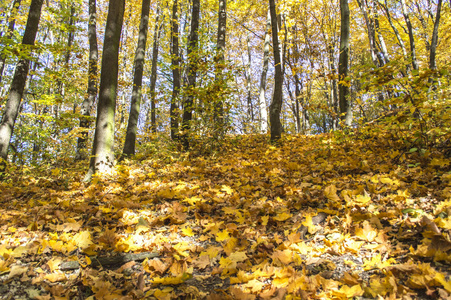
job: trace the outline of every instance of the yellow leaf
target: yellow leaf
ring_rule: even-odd
[[[246,284],[243,285],[243,287],[251,289],[251,292],[255,293],[256,292],[261,291],[262,289],[266,284],[259,281],[260,280],[254,279],[252,280],[251,280]]]
[[[217,233],[216,237],[216,241],[219,242],[223,241],[230,238],[229,233],[227,230],[224,230],[222,231],[218,233]]]
[[[93,244],[91,237],[91,235],[89,231],[83,231],[78,233],[74,236],[73,241],[74,241],[76,246],[82,249],[88,248],[89,246]]]
[[[59,258],[53,258],[47,262],[47,264],[49,267],[51,272],[53,272],[59,269],[59,265],[61,264],[62,260]]]
[[[53,283],[56,282],[65,281],[67,279],[65,275],[66,274],[60,273],[54,273],[50,274],[45,275],[45,277],[43,278]]]
[[[304,222],[301,223],[308,228],[308,232],[311,234],[315,233],[317,230],[317,228],[313,223],[312,217],[309,213],[307,216],[306,214],[306,218]]]
[[[330,200],[334,202],[338,202],[341,201],[338,195],[337,194],[337,189],[335,185],[330,185],[326,187],[324,191],[326,197]]]
[[[364,240],[368,242],[373,242],[374,240],[377,236],[377,229],[375,229],[370,225],[368,221],[364,221],[363,226],[363,228],[357,228],[355,231],[355,235]]]
[[[190,237],[194,236],[194,234],[192,230],[192,228],[188,227],[184,227],[182,230],[182,232],[184,236],[188,236]]]
[[[282,251],[278,250],[274,251],[274,252],[271,257],[274,260],[278,260],[283,264],[288,264],[292,262],[293,258],[293,254],[291,250],[287,249]]]
[[[180,275],[175,277],[168,277],[160,278],[162,277],[157,277],[153,280],[153,284],[171,285],[175,285],[180,284],[189,279],[193,276],[192,275],[187,273],[184,273]]]
[[[446,281],[445,277],[443,273],[437,272],[435,275],[434,279],[440,283],[440,285],[441,283],[447,292],[451,293],[451,281]]]
[[[269,216],[263,216],[264,217],[261,217],[263,227],[264,226],[266,226],[268,224]]]
[[[26,272],[27,272],[28,268],[27,266],[21,266],[15,265],[11,267],[10,272],[8,276],[8,278],[12,278],[16,276],[20,276]]]
[[[53,176],[59,176],[61,174],[61,170],[57,168],[56,168],[51,171],[51,172]]]
[[[225,192],[229,195],[231,195],[233,193],[233,189],[228,186],[224,185],[222,185],[221,190],[221,191]]]
[[[280,213],[277,216],[273,217],[274,220],[279,221],[284,221],[292,217],[292,215],[288,213],[284,212]]]
[[[347,286],[348,285],[343,285],[340,289],[339,291],[333,291],[333,294],[337,295],[343,295],[348,298],[353,298],[355,297],[362,296],[364,292],[360,286],[361,285],[355,285],[351,287]]]
[[[241,262],[246,260],[247,258],[246,252],[244,251],[242,252],[238,252],[232,253],[229,257],[229,259],[233,262]]]

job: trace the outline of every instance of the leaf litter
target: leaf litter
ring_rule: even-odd
[[[338,137],[331,134],[315,136],[286,136],[279,145],[268,144],[264,136],[247,136],[226,143],[218,155],[202,156],[146,157],[117,166],[115,175],[108,179],[95,178],[90,185],[80,184],[84,172],[75,166],[34,176],[18,173],[1,184],[0,253],[0,299],[163,299],[359,299],[369,298],[390,299],[450,299],[451,295],[451,172],[449,157],[434,149],[411,152],[402,145],[378,134],[366,139]]]

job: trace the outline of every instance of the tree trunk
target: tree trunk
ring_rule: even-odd
[[[368,9],[366,1],[357,0],[357,2],[361,10],[364,17],[367,28],[367,32],[370,48],[371,57],[374,65],[377,67],[381,67],[383,64],[379,59],[377,54],[376,45],[375,25],[373,17],[370,17],[367,10]]]
[[[275,73],[275,77],[274,92],[272,101],[270,105],[270,123],[271,141],[276,141],[281,138],[282,130],[282,125],[280,119],[281,110],[282,106],[283,87],[282,68],[280,58],[280,53],[278,37],[277,17],[276,12],[276,7],[275,0],[269,0],[270,7],[271,23],[272,29],[273,47],[274,57]]]
[[[0,176],[5,173],[7,156],[11,137],[13,132],[14,126],[18,113],[29,69],[30,60],[23,58],[18,61],[12,81],[9,94],[0,125]],[[34,45],[35,40],[37,33],[40,19],[43,0],[32,0],[22,42],[23,45]],[[28,58],[28,55],[23,56]]]
[[[349,31],[350,25],[348,0],[340,0],[341,23],[340,36],[340,43],[339,68],[339,102],[341,118],[346,126],[350,126],[352,122],[352,115],[351,104],[349,98],[349,90],[348,83],[344,82],[348,74],[349,48]]]
[[[415,44],[413,31],[412,26],[405,1],[406,0],[401,0],[402,10],[403,15],[407,26],[409,39],[410,48],[411,54],[412,66],[414,70],[418,70],[418,66],[417,62]]]
[[[436,70],[437,69],[436,62],[436,51],[438,39],[438,33],[439,25],[441,14],[442,0],[438,0],[437,7],[436,16],[435,18],[433,31],[430,50],[429,64],[429,68],[432,70]]]
[[[224,80],[223,71],[225,67],[225,57],[224,53],[225,51],[226,35],[227,13],[226,15],[227,7],[227,0],[219,0],[218,21],[217,48],[217,52],[215,60],[215,84],[217,87],[217,99],[215,103],[214,112],[214,117],[215,125],[218,136],[222,136],[225,130],[224,123],[224,101],[223,97],[224,85],[225,85]]]
[[[21,3],[21,0],[14,0],[13,4],[11,8],[11,18],[9,22],[7,31],[5,37],[6,39],[10,39],[12,36],[14,32],[16,17],[18,11]],[[2,77],[6,61],[6,55],[0,54],[0,85],[2,81]],[[1,38],[1,33],[0,36]]]
[[[176,139],[178,134],[179,110],[178,104],[181,85],[179,42],[178,5],[177,0],[174,0],[172,8],[171,31],[171,66],[173,77],[173,87],[170,108],[170,123],[171,139],[174,140]]]
[[[268,119],[266,101],[265,95],[266,89],[266,84],[269,61],[270,39],[271,21],[271,17],[269,9],[268,13],[265,34],[264,50],[263,61],[263,65],[261,77],[260,81],[259,94],[260,121],[260,131],[262,134],[266,134],[268,129]]]
[[[247,103],[248,117],[250,117],[251,121],[254,121],[254,117],[253,110],[252,102],[251,83],[251,69],[252,55],[250,45],[250,34],[248,34],[247,37],[246,41],[248,56],[248,62],[246,66],[246,72],[245,70],[246,75],[247,97]]]
[[[156,91],[157,71],[157,67],[159,51],[159,42],[161,31],[163,26],[164,20],[161,20],[161,24],[159,24],[159,18],[160,10],[158,6],[156,13],[156,16],[153,41],[152,58],[151,76],[150,83],[150,92],[151,100],[150,98],[151,107],[150,112],[151,126],[151,130],[153,133],[157,133],[156,114]]]
[[[187,92],[188,94],[184,100],[183,111],[182,130],[182,136],[181,136],[183,145],[186,151],[189,147],[189,138],[190,124],[192,119],[192,115],[194,100],[194,90],[196,86],[197,73],[198,49],[198,33],[200,13],[200,0],[193,0],[191,24],[187,55],[188,55],[188,66],[187,73],[188,81]]]
[[[376,11],[376,7],[374,1],[372,4],[374,12],[373,11],[374,19],[375,33],[376,33],[379,43],[379,47],[381,52],[382,52],[383,57],[381,58],[382,62],[382,65],[384,65],[390,62],[390,61],[387,48],[385,42],[384,38],[380,31],[379,16],[377,12]]]
[[[118,62],[119,46],[125,6],[125,0],[110,0],[106,25],[103,51],[98,105],[96,123],[92,154],[89,170],[84,181],[89,181],[95,172],[105,173],[111,170],[114,163],[114,126],[118,79]]]
[[[337,130],[338,128],[339,103],[338,96],[338,89],[336,75],[336,68],[334,56],[335,49],[335,38],[333,43],[334,44],[329,46],[329,68],[332,75],[332,104],[335,115],[333,117],[332,126],[333,130]]]
[[[407,52],[403,41],[398,30],[394,24],[387,6],[387,0],[385,0],[385,5],[380,2],[378,2],[379,6],[382,7],[385,12],[385,14],[393,31],[395,35],[404,57],[405,59],[407,56]],[[407,69],[407,73],[409,71],[408,67]]]
[[[135,56],[133,88],[131,100],[129,117],[128,122],[123,152],[123,157],[131,156],[135,154],[135,150],[137,126],[142,96],[142,82],[144,63],[148,28],[150,5],[150,0],[142,0],[142,7],[141,18],[139,32],[138,43]],[[155,67],[156,69],[156,62]]]
[[[53,106],[54,118],[53,125],[53,129],[52,136],[57,137],[60,126],[58,125],[58,121],[60,117],[60,112],[62,104],[64,100],[64,85],[63,78],[65,73],[68,69],[71,55],[73,41],[75,36],[74,32],[75,14],[75,8],[73,3],[71,3],[69,11],[69,18],[67,24],[68,29],[67,42],[67,48],[64,54],[55,66],[55,71],[60,73],[59,74],[56,84],[55,98],[56,102]],[[57,71],[57,64],[62,64],[62,67]],[[61,10],[65,9],[61,4]]]
[[[89,52],[89,58],[88,81],[87,94],[82,104],[80,112],[81,115],[79,127],[83,130],[80,137],[78,137],[77,145],[76,160],[86,159],[85,151],[88,134],[87,130],[88,130],[90,123],[89,117],[91,113],[91,109],[95,101],[97,94],[97,86],[98,80],[97,75],[98,68],[97,64],[98,58],[98,52],[96,28],[96,0],[89,0],[89,13],[88,30]]]

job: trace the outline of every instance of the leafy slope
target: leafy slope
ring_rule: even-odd
[[[38,299],[94,299],[181,298],[240,299],[345,299],[356,297],[397,299],[402,298],[451,298],[450,266],[451,262],[451,170],[449,157],[437,150],[410,149],[382,134],[368,134],[351,138],[330,135],[285,137],[279,146],[268,145],[264,136],[234,138],[216,155],[186,158],[167,155],[119,166],[114,177],[104,181],[95,178],[90,187],[80,184],[82,172],[56,169],[41,177],[18,175],[1,185],[0,295]],[[157,257],[99,266],[93,263],[97,258],[116,257],[118,253],[134,253],[154,252]],[[64,265],[73,260],[78,261],[81,268],[61,270]]]

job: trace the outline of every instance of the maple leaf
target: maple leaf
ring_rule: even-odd
[[[292,217],[292,215],[288,213],[284,212],[282,212],[278,214],[274,217],[273,218],[274,220],[279,221],[281,222],[286,220]]]
[[[156,258],[149,260],[147,259],[143,262],[144,270],[149,273],[150,273],[153,271],[157,272],[159,275],[163,275],[169,267],[168,265],[159,259],[157,258]]]
[[[271,257],[272,257],[273,260],[278,260],[283,264],[288,264],[292,262],[293,260],[293,254],[291,250],[287,249],[285,250],[278,250],[273,253]]]
[[[199,269],[204,269],[211,264],[210,259],[208,255],[201,255],[193,262],[196,268],[197,267]]]
[[[91,233],[88,231],[82,231],[73,236],[73,241],[74,241],[76,246],[82,249],[86,249],[87,248],[93,244],[91,236]]]
[[[220,242],[226,240],[230,238],[229,233],[227,230],[224,230],[216,234],[216,236],[215,240],[218,242]]]
[[[254,293],[261,291],[262,289],[266,284],[256,279],[252,279],[247,283],[242,286],[245,288],[249,288],[253,294]]]
[[[191,237],[195,235],[191,227],[184,227],[183,229],[182,227],[182,232],[184,236],[188,236]]]
[[[330,185],[325,188],[324,193],[327,199],[328,199],[333,202],[339,202],[341,201],[338,195],[337,194],[337,189],[335,185]]]
[[[191,278],[192,278],[192,275],[187,273],[183,273],[175,277],[163,277],[165,278],[158,277],[154,278],[152,282],[155,286],[155,284],[170,285],[177,285],[182,283]]]
[[[363,240],[367,241],[368,242],[373,242],[377,236],[378,234],[377,229],[375,229],[370,225],[368,221],[364,221],[363,226],[363,228],[360,228],[360,227],[355,230],[355,235]]]
[[[15,265],[11,267],[10,270],[8,277],[9,279],[14,277],[23,275],[26,271],[27,273],[28,268],[27,266],[23,266]]]
[[[362,296],[364,292],[360,286],[361,285],[353,285],[352,287],[346,286],[348,285],[344,285],[337,291],[332,291],[333,295],[338,296],[343,296],[346,298],[351,298],[355,297]]]

